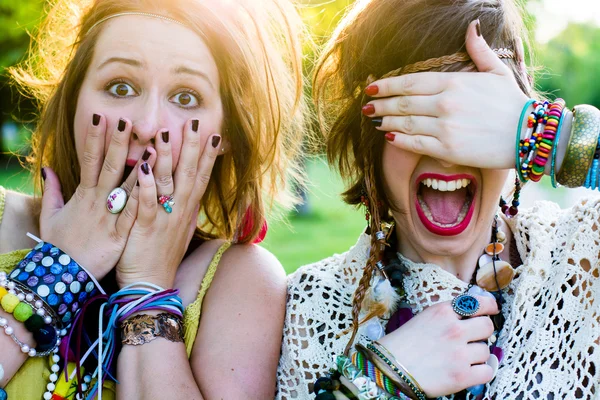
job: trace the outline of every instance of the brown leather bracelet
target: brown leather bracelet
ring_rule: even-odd
[[[183,322],[180,317],[166,313],[162,313],[155,316],[153,315],[142,314],[134,316],[124,321],[121,326],[122,330],[121,333],[122,343],[125,345],[142,345],[150,342],[160,337],[164,338],[172,342],[184,342],[183,329]]]

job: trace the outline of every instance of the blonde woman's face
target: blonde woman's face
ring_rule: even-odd
[[[181,150],[184,125],[191,119],[199,119],[199,132],[202,148],[211,134],[220,133],[223,120],[223,109],[220,94],[218,69],[214,59],[201,37],[190,29],[175,23],[143,16],[120,16],[102,23],[95,29],[102,29],[95,47],[93,58],[81,87],[77,103],[74,125],[76,149],[80,161],[83,154],[86,132],[92,122],[93,114],[101,114],[106,118],[107,128],[105,143],[105,152],[121,117],[130,120],[133,126],[126,166],[132,168],[148,146],[152,147],[158,132],[169,131],[169,141],[172,147],[173,168],[176,168]]]

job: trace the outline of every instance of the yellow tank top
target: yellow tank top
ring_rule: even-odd
[[[5,388],[9,400],[37,400],[42,399],[51,373],[49,369],[51,365],[50,359],[29,358],[11,380]],[[231,242],[225,242],[218,250],[214,256],[202,281],[196,300],[187,306],[184,312],[184,338],[188,357],[190,356],[198,330],[203,300],[211,284],[223,253],[231,246]],[[9,272],[13,269],[15,265],[25,257],[30,249],[23,249],[0,255],[0,271]],[[105,382],[102,399],[115,400],[115,382]],[[2,221],[6,192],[4,188],[0,185],[0,225]]]

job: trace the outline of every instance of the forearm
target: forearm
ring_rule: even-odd
[[[4,329],[0,328],[0,363],[4,371],[4,376],[0,381],[0,387],[5,387],[15,374],[21,367],[28,358],[28,354],[22,352],[20,347],[16,344],[10,336],[6,334]],[[0,308],[0,318],[6,319],[9,327],[13,329],[15,335],[21,342],[25,343],[34,349],[36,344],[31,333],[25,327],[23,323],[19,322],[10,314]]]
[[[130,400],[177,399],[204,400],[192,372],[184,344],[180,342],[175,343],[162,338],[158,338],[152,342],[137,346],[125,345],[118,358],[117,375],[119,383],[117,387],[117,398]]]

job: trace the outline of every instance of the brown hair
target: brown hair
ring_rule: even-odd
[[[301,23],[297,12],[288,0],[265,0],[249,2],[238,0],[221,3],[185,0],[56,0],[51,3],[47,17],[41,26],[28,58],[20,67],[11,69],[10,73],[23,92],[35,98],[40,107],[40,119],[32,138],[32,155],[28,158],[38,192],[41,184],[40,167],[49,165],[59,176],[65,201],[72,196],[80,180],[80,169],[74,142],[73,121],[80,87],[92,58],[95,44],[104,24],[89,29],[106,16],[124,12],[154,13],[177,20],[202,36],[216,61],[220,76],[220,85],[225,117],[222,135],[231,143],[231,150],[216,161],[208,187],[201,203],[202,221],[197,232],[203,238],[237,238],[241,225],[247,225],[240,242],[251,242],[258,234],[265,216],[265,209],[262,196],[285,206],[290,206],[294,198],[286,192],[286,176],[300,176],[295,162],[304,131],[300,34]],[[244,224],[244,215],[250,215],[254,223]]]
[[[372,239],[371,254],[354,295],[352,315],[353,321],[353,334],[346,350],[349,349],[358,329],[361,306],[378,261],[382,256],[381,245],[373,234],[380,229],[381,221],[391,218],[389,211],[391,206],[383,177],[381,154],[384,142],[384,136],[377,133],[361,112],[361,107],[370,99],[363,93],[367,84],[393,71],[395,75],[425,69],[414,67],[416,63],[448,56],[465,51],[465,33],[470,22],[479,18],[483,36],[492,48],[508,48],[514,51],[519,37],[525,38],[526,34],[518,7],[510,0],[365,0],[357,2],[344,18],[327,44],[318,62],[314,78],[315,101],[322,129],[326,136],[328,161],[337,168],[348,186],[342,197],[348,204],[359,205],[366,192],[365,181],[371,186],[369,197]],[[446,71],[475,70],[469,58],[458,61],[450,63],[442,62],[429,70]],[[525,76],[520,73],[517,59],[504,60],[513,71],[522,89],[526,92]]]

